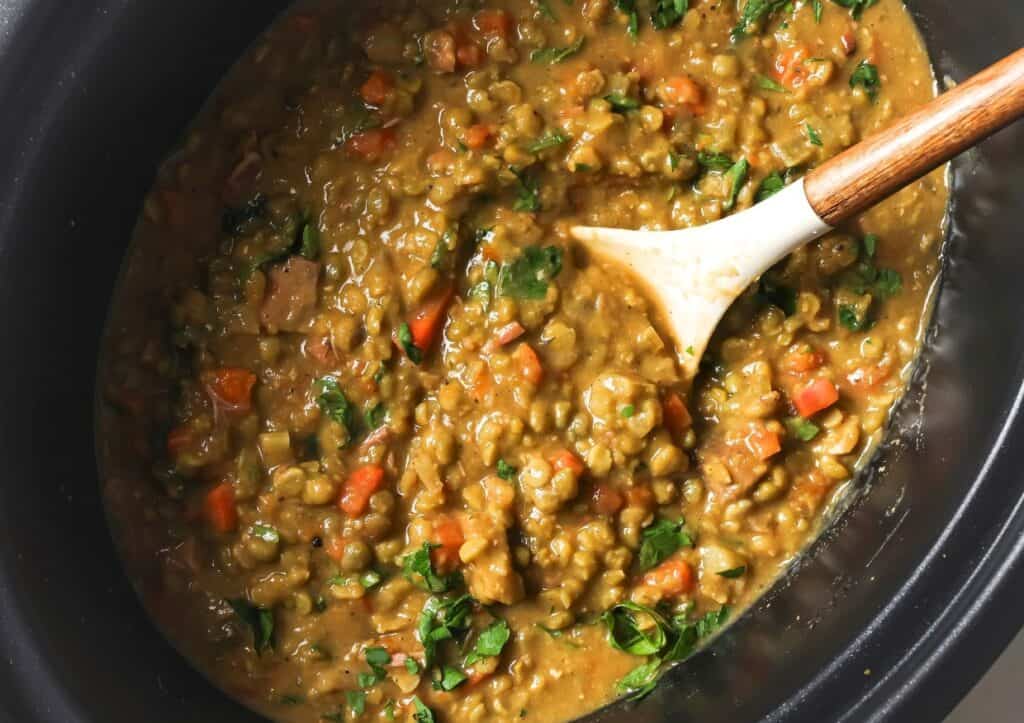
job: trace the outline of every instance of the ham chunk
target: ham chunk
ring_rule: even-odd
[[[269,273],[269,287],[261,309],[261,322],[269,331],[298,331],[309,317],[316,305],[319,264],[297,256],[291,256],[286,263],[274,266]]]

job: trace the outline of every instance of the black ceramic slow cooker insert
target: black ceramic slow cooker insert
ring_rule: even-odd
[[[217,691],[179,657],[149,623],[120,569],[102,513],[94,461],[92,405],[99,336],[123,252],[155,168],[226,70],[285,4],[266,0],[0,0],[0,456],[0,721],[15,723],[254,722],[255,716]],[[939,721],[979,677],[1024,621],[1024,421],[1020,413],[1024,357],[1024,124],[1015,125],[954,162],[951,228],[934,320],[914,383],[896,416],[889,443],[859,481],[861,493],[786,578],[707,650],[671,673],[656,692],[636,707],[616,705],[592,716],[601,721],[744,723],[748,721]],[[962,80],[1024,43],[1024,5],[1006,0],[907,0],[931,50],[939,80]]]

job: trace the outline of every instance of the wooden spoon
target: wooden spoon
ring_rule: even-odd
[[[685,374],[692,377],[716,325],[737,296],[780,259],[960,153],[1024,114],[1024,49],[1021,49],[874,135],[829,160],[769,198],[744,211],[703,226],[673,231],[637,231],[579,226],[570,229],[573,236],[597,254],[625,264],[649,284],[649,290],[667,314]]]

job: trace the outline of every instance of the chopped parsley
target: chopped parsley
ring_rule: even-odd
[[[507,622],[499,617],[479,634],[473,647],[466,659],[464,664],[468,667],[486,658],[499,656],[511,636],[511,631]]]
[[[762,180],[755,195],[755,202],[760,202],[768,198],[782,190],[785,186],[785,182],[783,177],[778,171],[774,171]]]
[[[361,690],[357,691],[346,691],[346,699],[348,706],[354,715],[358,717],[364,714],[366,709],[366,693]]]
[[[868,233],[863,237],[861,247],[863,253],[866,258],[871,259],[876,255],[877,249],[878,237],[874,234]]]
[[[524,299],[540,300],[546,298],[549,282],[558,276],[562,269],[562,250],[555,246],[542,247],[536,246],[525,247],[520,256],[510,263],[502,264],[498,272],[497,285],[498,295]]]
[[[612,112],[623,113],[640,108],[640,104],[639,100],[628,96],[624,93],[620,91],[614,91],[604,96],[604,98],[612,107]]]
[[[627,32],[634,40],[638,34],[638,14],[636,4],[636,0],[614,0],[614,6],[618,11],[624,13],[627,17]]]
[[[788,92],[786,88],[776,81],[764,75],[757,75],[756,78],[758,86],[762,89],[770,91],[783,93]]]
[[[731,210],[735,205],[737,197],[747,178],[749,167],[749,163],[746,158],[741,158],[725,173],[730,182],[730,194],[723,206],[723,210]]]
[[[412,333],[408,323],[403,323],[399,328],[397,332],[397,339],[408,357],[413,363],[418,364],[422,362],[423,356],[423,352],[415,345]]]
[[[469,615],[475,601],[467,594],[456,598],[448,599],[433,596],[427,600],[422,609],[417,624],[417,635],[424,649],[424,667],[429,669],[433,666],[437,653],[437,646],[443,641],[461,637],[469,628]]]
[[[417,723],[435,723],[436,719],[431,709],[424,704],[418,696],[414,696],[412,700],[414,706],[415,712],[412,719]]]
[[[820,147],[824,145],[820,135],[817,130],[808,123],[805,123],[805,128],[809,142],[813,145]]]
[[[734,162],[727,154],[711,151],[699,151],[697,155],[697,161],[699,165],[706,169],[711,171],[724,172],[732,168]]]
[[[583,47],[585,41],[583,35],[573,43],[563,48],[557,48],[551,47],[535,49],[531,52],[530,57],[531,62],[546,64],[556,64],[564,61],[568,58],[580,52]]]
[[[693,545],[692,539],[686,530],[682,518],[676,522],[660,519],[643,530],[642,537],[642,542],[639,554],[639,563],[641,570],[647,570],[657,565],[682,547],[688,547]]]
[[[550,20],[555,21],[557,19],[547,0],[535,0],[539,11],[542,15]]]
[[[651,21],[654,28],[659,30],[669,28],[677,24],[683,17],[687,11],[689,3],[688,0],[655,0],[655,5],[651,15]]]
[[[440,690],[448,692],[454,689],[466,681],[468,677],[465,672],[456,667],[448,665],[442,665],[440,678],[433,681],[434,688]]]
[[[800,417],[792,417],[785,420],[785,425],[790,434],[801,441],[811,441],[820,433],[820,427],[809,420],[804,419]]]
[[[870,328],[871,323],[867,313],[867,309],[862,309],[855,305],[851,304],[842,304],[838,306],[837,313],[839,323],[846,328],[852,331],[862,331]]]
[[[388,650],[382,647],[369,647],[364,650],[364,656],[371,670],[369,673],[361,672],[357,675],[357,679],[358,683],[361,688],[369,688],[376,684],[385,680],[387,676],[384,666],[390,664],[392,659]]]
[[[254,647],[257,655],[262,655],[263,651],[274,649],[274,619],[272,610],[256,606],[244,599],[239,598],[226,601],[238,617],[249,626],[253,633]]]
[[[446,592],[452,588],[459,582],[460,578],[457,574],[447,575],[441,575],[434,570],[431,559],[430,551],[440,545],[428,542],[424,542],[420,548],[402,558],[403,575],[416,586],[433,593],[441,593]]]
[[[503,459],[499,459],[497,463],[497,473],[499,477],[507,481],[511,481],[514,480],[517,474],[517,468],[509,464]]]
[[[869,98],[873,102],[876,98],[881,85],[880,77],[876,66],[863,59],[856,67],[850,77],[849,84],[851,88],[862,87]]]
[[[410,674],[415,675],[420,673],[420,667],[418,663],[415,659],[411,657],[407,657],[404,662],[404,666]]]
[[[371,430],[377,429],[384,424],[387,414],[387,407],[382,401],[366,409],[364,413],[364,418],[367,428]]]
[[[513,210],[521,212],[536,212],[540,210],[541,206],[539,192],[539,179],[524,172],[514,172],[518,181],[516,196],[513,206]]]
[[[357,432],[355,408],[349,401],[340,387],[337,379],[332,376],[326,376],[319,379],[316,383],[317,403],[322,412],[334,421],[341,425],[347,430],[350,440],[356,436]]]
[[[627,419],[633,417],[635,413],[635,406],[632,404],[628,404],[621,407],[620,412],[620,416]]]
[[[788,4],[789,0],[747,0],[741,12],[738,20],[731,32],[731,38],[734,42],[738,42],[751,33],[753,27],[761,21],[769,18],[776,12]]]
[[[318,257],[320,253],[320,234],[318,229],[313,221],[305,221],[300,234],[299,255],[307,259],[312,260]]]
[[[735,579],[740,577],[745,573],[747,568],[744,564],[736,567],[720,571],[716,573],[718,576],[729,579]]]
[[[555,130],[539,138],[528,146],[528,151],[532,153],[537,153],[544,150],[556,147],[568,142],[572,139],[561,130]]]

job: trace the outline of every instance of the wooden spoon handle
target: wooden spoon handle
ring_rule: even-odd
[[[822,164],[805,176],[805,189],[809,203],[822,220],[832,226],[866,209],[1024,114],[1024,47],[876,134]]]

